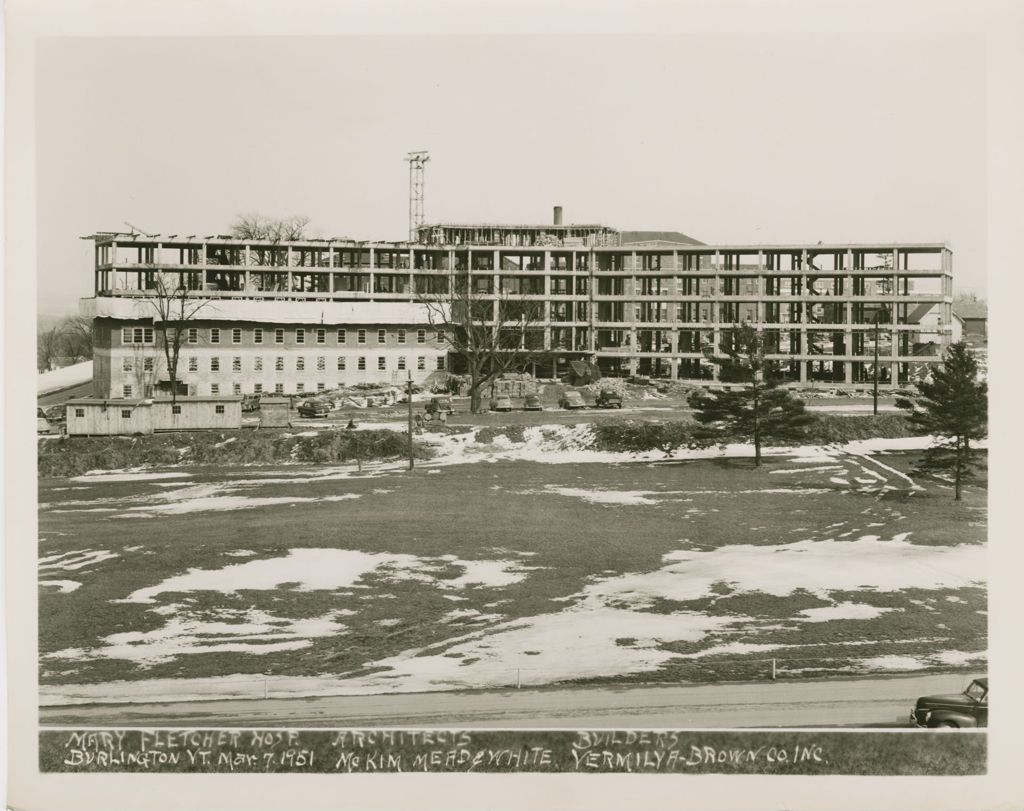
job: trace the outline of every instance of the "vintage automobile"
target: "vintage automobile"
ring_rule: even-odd
[[[46,408],[42,411],[45,417],[51,425],[58,425],[66,422],[66,405],[55,405]]]
[[[579,392],[574,390],[568,390],[563,393],[559,404],[561,408],[571,410],[585,408],[586,404]]]
[[[523,410],[528,411],[542,411],[543,409],[539,395],[527,395],[524,401]]]
[[[490,404],[490,410],[495,411],[501,411],[508,412],[512,411],[512,402],[510,397],[506,395],[499,395],[491,399]]]
[[[330,404],[324,400],[314,398],[302,402],[297,409],[300,416],[305,417],[319,418],[328,416],[330,412]]]
[[[261,399],[259,394],[248,394],[243,396],[241,407],[242,412],[252,412],[260,410],[260,403]]]
[[[48,434],[53,432],[53,427],[50,422],[49,422],[43,409],[37,406],[37,434]]]
[[[600,408],[622,408],[622,398],[614,391],[610,389],[602,389],[596,399],[596,405]]]
[[[451,399],[449,397],[441,396],[439,397],[434,397],[425,405],[425,410],[428,414],[435,415],[441,413],[450,414],[454,413]]]
[[[987,727],[988,705],[988,677],[975,679],[962,693],[934,695],[918,698],[910,718],[912,724],[917,727],[955,729],[962,728]]]

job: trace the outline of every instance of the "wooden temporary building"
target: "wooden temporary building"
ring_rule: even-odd
[[[175,403],[168,399],[155,400],[78,398],[67,402],[67,435],[135,435],[166,431],[209,430],[228,430],[241,428],[241,396],[212,396],[208,397],[178,397]]]
[[[66,403],[66,430],[68,435],[132,435],[153,433],[151,400],[78,398],[70,400]]]
[[[189,397],[178,397],[174,403],[169,399],[161,399],[152,401],[154,431],[178,431],[216,429],[237,429],[241,427],[242,411],[242,396],[191,396]]]
[[[260,427],[286,427],[290,424],[291,415],[290,411],[291,401],[286,397],[261,397],[260,404]]]

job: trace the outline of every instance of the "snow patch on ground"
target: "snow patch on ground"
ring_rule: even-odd
[[[49,654],[44,658],[82,660],[103,658],[130,661],[138,665],[149,666],[165,662],[186,654],[232,652],[250,654],[261,654],[300,649],[309,646],[314,638],[344,633],[346,627],[334,621],[336,614],[332,612],[320,617],[293,620],[275,617],[265,612],[251,609],[247,611],[221,611],[222,618],[236,621],[212,621],[171,615],[162,627],[149,631],[136,631],[113,634],[102,639],[100,646],[89,651],[67,649]]]
[[[657,494],[651,491],[637,491],[593,490],[547,485],[544,490],[523,491],[523,495],[538,494],[553,494],[578,498],[593,504],[631,505],[650,505],[657,504],[658,500],[647,497]]]
[[[99,482],[107,483],[126,482],[136,482],[188,478],[193,474],[182,472],[150,472],[141,468],[135,469],[125,469],[117,471],[92,471],[80,476],[72,477],[69,481],[90,483]]]
[[[527,567],[515,561],[501,560],[468,560],[455,559],[450,562],[465,569],[465,573],[454,579],[438,579],[437,584],[444,588],[462,589],[469,586],[482,586],[490,588],[501,588],[515,584],[525,579],[530,571],[539,567]]]
[[[290,504],[316,502],[336,502],[361,498],[359,494],[347,494],[313,497],[288,496],[280,497],[214,496],[203,498],[195,498],[159,505],[148,505],[131,507],[128,509],[151,515],[176,514],[199,512],[239,510],[283,504]]]
[[[769,471],[770,474],[799,474],[813,472],[827,472],[846,471],[845,467],[841,465],[828,465],[830,466],[808,467],[804,467],[792,469],[778,469]],[[798,461],[791,459],[787,461],[793,462]]]
[[[53,370],[42,372],[37,375],[37,394],[41,395],[78,385],[86,383],[93,379],[93,360],[88,360],[79,363],[73,364]]]
[[[423,464],[433,467],[501,460],[518,460],[554,464],[648,462],[754,456],[753,444],[738,443],[701,449],[679,449],[668,455],[659,450],[631,453],[592,450],[594,439],[593,427],[589,424],[568,425],[552,424],[525,427],[523,442],[511,442],[504,435],[489,443],[477,443],[476,437],[481,427],[465,433],[446,435],[428,435],[422,440],[436,451],[435,458]],[[906,437],[908,438],[859,440],[843,445],[823,446],[772,447],[761,449],[764,456],[785,458],[789,463],[804,464],[836,463],[838,457],[849,455],[868,456],[877,452],[923,449],[931,444],[932,437]],[[904,478],[904,474],[890,469],[892,473]]]
[[[952,547],[917,546],[904,541],[883,541],[874,535],[850,541],[805,541],[773,546],[735,544],[708,551],[682,550],[663,556],[666,565],[657,571],[622,575],[588,584],[579,596],[602,605],[626,605],[637,608],[647,607],[659,599],[683,602],[711,596],[714,584],[723,583],[738,591],[786,596],[800,588],[826,599],[831,591],[868,591],[891,592],[909,588],[930,589],[960,588],[985,582],[985,547],[965,544]]]
[[[875,618],[894,609],[886,607],[879,607],[863,604],[845,602],[830,606],[806,609],[799,612],[804,620],[810,622],[819,622],[844,619],[867,620]]]
[[[666,615],[640,613],[608,607],[597,609],[574,607],[561,612],[507,622],[436,645],[373,662],[372,667],[387,667],[387,671],[345,679],[343,690],[351,693],[408,692],[465,687],[500,687],[516,683],[517,675],[523,684],[654,671],[676,655],[659,647],[663,642],[678,641],[696,642],[735,619],[694,613]],[[634,640],[630,646],[619,645],[618,640],[627,638]]]
[[[40,572],[75,571],[86,568],[107,560],[119,557],[117,553],[106,550],[97,550],[85,549],[59,554],[45,556],[38,559],[38,568]]]
[[[986,658],[986,651],[974,652],[970,652],[951,650],[949,651],[944,651],[934,654],[932,658],[936,661],[940,663],[952,666],[964,665],[970,662]]]
[[[471,586],[498,588],[520,582],[533,567],[526,567],[517,561],[466,561],[458,559],[434,559],[405,554],[371,553],[351,550],[303,548],[289,550],[288,556],[249,561],[216,569],[191,569],[187,573],[169,578],[156,585],[137,590],[120,602],[152,603],[155,597],[165,593],[204,591],[231,593],[243,590],[272,590],[284,584],[296,584],[299,591],[333,590],[361,587],[360,581],[373,572],[394,581],[411,580],[425,582],[443,589],[461,589]],[[438,577],[441,570],[454,565],[464,569],[464,574],[453,579]]]
[[[920,659],[908,656],[889,655],[859,660],[861,669],[874,670],[903,671],[919,670],[927,665]]]

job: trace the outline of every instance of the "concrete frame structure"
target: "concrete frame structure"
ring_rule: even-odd
[[[507,293],[542,302],[543,314],[531,342],[552,358],[547,373],[560,374],[572,358],[593,357],[607,375],[639,374],[709,383],[718,382],[718,367],[706,360],[706,347],[720,342],[723,330],[747,321],[766,334],[777,373],[795,386],[857,387],[871,383],[877,334],[881,384],[892,388],[908,383],[918,365],[937,362],[952,336],[952,251],[945,243],[738,245],[604,245],[619,233],[604,226],[559,225],[554,226],[426,225],[420,231],[422,242],[360,242],[330,239],[275,243],[222,237],[147,236],[112,232],[95,234],[95,297],[83,301],[83,312],[97,319],[96,395],[105,397],[132,396],[123,386],[127,357],[140,348],[117,339],[125,327],[152,328],[154,308],[147,303],[159,273],[209,303],[194,322],[203,337],[181,354],[200,357],[194,372],[179,365],[179,376],[194,394],[272,391],[291,393],[355,382],[397,382],[409,375],[420,381],[445,364],[445,350],[416,295],[444,295],[460,278],[484,301]],[[369,345],[337,340],[340,330],[367,332]],[[256,342],[257,331],[286,334],[278,343]],[[235,343],[213,343],[214,329],[239,338]],[[320,329],[333,338],[309,340]],[[257,376],[255,357],[265,358]]]

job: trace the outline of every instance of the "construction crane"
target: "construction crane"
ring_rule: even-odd
[[[137,232],[143,236],[150,238],[156,237],[156,234],[151,234],[146,232],[134,225],[129,222],[125,221],[124,224],[128,226],[132,229],[131,235],[135,237],[135,232]]]
[[[409,242],[416,242],[418,230],[424,223],[424,193],[425,189],[424,170],[425,163],[430,160],[429,154],[426,150],[409,152],[405,159],[410,165],[409,190]]]

